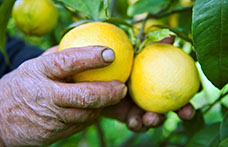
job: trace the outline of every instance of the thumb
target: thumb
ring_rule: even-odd
[[[113,50],[107,47],[101,46],[90,46],[86,47],[72,48],[61,51],[46,55],[38,57],[39,62],[35,62],[41,67],[40,69],[44,74],[50,78],[55,78],[62,79],[71,75],[90,69],[98,68],[106,66],[113,62],[115,58],[115,54]]]

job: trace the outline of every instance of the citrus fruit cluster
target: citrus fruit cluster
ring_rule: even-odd
[[[159,113],[165,113],[169,111],[174,111],[187,104],[199,88],[200,82],[197,70],[193,59],[187,54],[180,49],[168,44],[153,43],[146,46],[139,54],[134,57],[134,52],[132,44],[125,32],[113,24],[101,22],[93,22],[78,26],[67,33],[62,39],[59,46],[59,50],[63,50],[68,48],[98,45],[105,46],[113,49],[116,57],[113,63],[107,67],[96,69],[88,70],[73,76],[74,82],[93,81],[105,81],[118,80],[125,83],[129,78],[128,85],[130,94],[132,98],[138,106],[147,111],[151,111]],[[41,36],[51,31],[55,27],[58,16],[56,8],[51,0],[17,0],[13,8],[13,17],[15,22],[19,29],[29,35]],[[144,32],[147,33],[158,29],[160,28],[149,26],[158,25],[162,25],[163,23],[156,20],[150,19],[146,22]],[[135,35],[139,33],[140,22],[134,26]]]
[[[101,22],[93,22],[78,26],[67,33],[62,39],[59,46],[59,50],[61,50],[73,47],[78,47],[94,45],[100,45],[109,47],[114,50],[116,57],[114,62],[109,66],[103,68],[88,70],[73,76],[74,82],[93,81],[103,81],[118,80],[124,82],[130,77],[128,84],[130,93],[133,99],[138,106],[145,110],[160,113],[165,113],[169,111],[173,111],[178,109],[189,102],[190,98],[197,92],[200,82],[197,70],[193,59],[187,54],[180,49],[168,44],[153,43],[145,47],[142,52],[134,57],[132,44],[125,32],[116,26],[112,24]]]

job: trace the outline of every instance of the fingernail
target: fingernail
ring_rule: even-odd
[[[183,120],[189,120],[193,118],[195,114],[195,110],[193,106],[190,104],[188,104],[186,105],[180,109],[177,113],[179,117]]]
[[[102,52],[102,56],[104,61],[109,63],[114,61],[115,57],[115,54],[113,50],[111,49],[107,49]]]
[[[127,92],[127,88],[124,84],[124,86],[122,90],[122,98],[124,98],[126,96]]]
[[[150,119],[151,125],[155,127],[156,126],[159,124],[159,117],[155,116],[154,117]]]
[[[162,120],[163,119],[159,117],[159,115],[153,112],[147,112],[149,113],[145,113],[147,114],[143,116],[143,121],[145,126],[150,127],[155,127],[159,125]]]
[[[138,120],[137,122],[136,118],[131,118],[133,119],[130,119],[129,123],[129,127],[134,128],[136,128],[138,125]]]

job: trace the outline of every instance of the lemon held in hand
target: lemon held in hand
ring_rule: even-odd
[[[75,47],[91,46],[96,45],[106,46],[112,49],[115,53],[115,59],[112,64],[106,67],[97,69],[88,70],[78,74],[74,75],[73,78],[75,82],[88,81],[105,81],[118,80],[125,83],[129,76],[132,67],[133,59],[133,48],[131,43],[125,32],[116,26],[108,23],[98,22],[92,22],[94,23],[89,23],[81,25],[73,29],[66,34],[62,39],[59,46],[59,50]]]
[[[57,22],[58,14],[56,9],[52,1],[50,0],[17,0],[14,5],[13,8],[12,15],[16,25],[20,30],[29,35],[40,36],[44,35],[51,31],[55,26]]]
[[[199,88],[200,82],[196,66],[193,59],[189,55],[185,53],[180,49],[168,44],[151,44],[144,48],[143,51],[136,56],[129,83],[129,87],[130,93],[133,99],[139,106],[145,110],[160,113],[165,113],[169,111],[177,110],[189,102],[190,98],[196,93]]]

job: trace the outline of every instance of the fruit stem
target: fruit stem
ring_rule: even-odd
[[[144,39],[142,43],[140,44],[138,49],[135,54],[137,54],[141,52],[143,50],[144,46],[148,44],[149,41],[150,43],[150,40],[148,39]]]
[[[135,49],[136,47],[135,52],[136,55],[139,51],[140,50],[143,50],[141,49],[140,49],[141,43],[143,39],[145,24],[146,22],[149,17],[149,14],[147,14],[147,15],[143,20],[140,30],[140,31],[136,38],[136,41],[135,45],[136,43]]]

